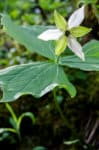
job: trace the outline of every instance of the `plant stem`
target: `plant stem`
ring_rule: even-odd
[[[15,124],[13,127],[17,134],[20,141],[21,141],[21,138],[20,131],[17,127],[18,119],[14,111],[10,105],[11,104],[5,103],[6,108],[7,108],[10,113],[13,120]],[[13,130],[13,129],[12,128],[12,130]]]
[[[15,122],[16,124],[17,122],[17,117],[14,111],[10,105],[11,104],[5,103],[6,108],[7,108],[10,113],[12,117]]]
[[[56,107],[59,113],[61,118],[66,126],[71,129],[70,125],[66,119],[60,107],[60,106],[57,101],[56,94],[56,89],[54,89],[53,92],[53,97],[55,104]]]
[[[55,63],[58,64],[60,56],[56,56]]]

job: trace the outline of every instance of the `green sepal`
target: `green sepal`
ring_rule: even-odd
[[[84,27],[82,26],[78,26],[80,27],[75,27],[70,30],[71,34],[75,37],[79,37],[83,36],[91,31],[91,28]]]
[[[54,17],[55,23],[57,27],[58,28],[63,31],[66,31],[67,25],[67,23],[63,16],[61,16],[55,9],[54,13]]]
[[[63,36],[57,41],[55,50],[55,54],[58,56],[64,51],[67,45],[67,40],[66,36]]]

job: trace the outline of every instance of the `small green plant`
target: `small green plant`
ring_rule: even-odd
[[[23,113],[18,117],[17,117],[11,106],[7,103],[5,103],[6,107],[7,108],[11,115],[10,119],[10,123],[12,126],[12,128],[0,128],[0,134],[8,132],[10,132],[14,133],[18,135],[19,141],[21,139],[21,135],[20,130],[21,123],[23,119],[23,118],[28,117],[29,117],[34,125],[35,121],[35,118],[33,114],[34,113],[28,112]],[[2,136],[1,138],[3,138]]]

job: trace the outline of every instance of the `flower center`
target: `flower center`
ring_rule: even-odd
[[[68,37],[70,35],[70,31],[67,30],[65,33],[66,36]]]

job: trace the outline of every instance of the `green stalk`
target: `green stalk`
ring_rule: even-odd
[[[70,125],[66,119],[60,107],[60,106],[57,101],[56,96],[56,89],[54,89],[53,92],[53,96],[54,102],[58,112],[59,112],[60,116],[62,120],[66,126],[67,127],[71,129]]]
[[[17,122],[17,117],[11,106],[7,103],[6,104],[5,103],[6,107],[10,113],[12,117],[16,124]]]
[[[11,106],[7,103],[6,104],[5,103],[6,107],[10,113],[15,123],[15,128],[14,126],[15,129],[17,134],[18,134],[19,139],[20,141],[21,137],[19,129],[17,128],[18,120],[17,116],[16,115]]]
[[[60,56],[56,56],[55,63],[58,64]]]

